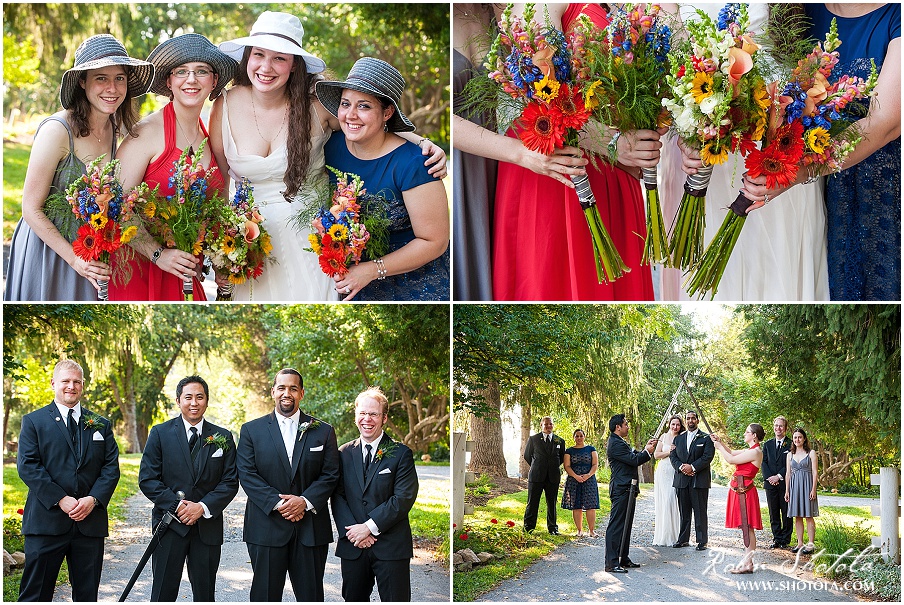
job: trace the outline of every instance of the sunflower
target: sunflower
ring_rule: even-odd
[[[309,242],[311,246],[313,253],[319,255],[322,249],[320,243],[318,235],[314,233],[310,233],[308,237]]]
[[[807,148],[818,154],[824,153],[825,149],[830,143],[830,139],[828,131],[821,127],[816,127],[807,131],[805,135],[806,143]]]
[[[80,258],[84,260],[97,260],[102,251],[96,232],[90,223],[86,223],[79,228],[77,233],[77,237],[72,244],[74,253]]]
[[[760,141],[764,137],[768,123],[768,117],[765,111],[759,109],[757,113],[758,114],[757,121],[750,137],[753,141]]]
[[[699,104],[705,99],[713,95],[713,79],[711,75],[705,72],[696,72],[693,79],[691,93],[694,97],[694,101]]]
[[[330,227],[329,232],[330,236],[335,240],[342,241],[347,241],[348,237],[348,228],[344,225],[340,223],[336,223]]]
[[[600,104],[600,98],[596,95],[597,89],[602,85],[601,81],[597,80],[584,89],[584,104],[586,108],[592,111]]]
[[[549,76],[552,74],[548,74],[540,81],[534,83],[534,96],[540,100],[549,103],[556,99],[559,93],[560,83]]]
[[[235,251],[236,247],[236,242],[235,238],[227,234],[223,239],[222,245],[221,247],[224,254],[228,255]]]
[[[121,236],[121,240],[122,244],[128,243],[134,237],[137,232],[137,226],[132,225],[127,227],[122,231]]]
[[[558,111],[537,103],[531,103],[525,109],[519,121],[521,128],[518,136],[528,149],[548,155],[552,154],[555,148],[563,146],[565,129]]]
[[[269,233],[263,232],[259,238],[260,246],[261,251],[266,255],[268,255],[272,252],[273,248],[270,237]]]
[[[97,213],[90,216],[89,222],[94,228],[97,231],[104,229],[108,220],[107,217],[100,213]]]
[[[760,83],[753,91],[753,98],[759,108],[764,109],[769,108],[772,103],[772,101],[767,89],[765,83]]]
[[[755,178],[766,176],[766,189],[773,189],[779,187],[785,187],[791,184],[797,174],[797,164],[790,162],[787,157],[778,152],[770,146],[763,151],[753,150],[748,156],[745,162],[750,177]]]
[[[701,159],[705,165],[712,166],[726,162],[728,158],[729,150],[727,146],[721,145],[717,139],[713,139],[704,145],[700,152]]]
[[[146,217],[151,218],[155,217],[156,211],[156,204],[152,201],[148,201],[144,206],[143,213]]]
[[[203,232],[199,237],[194,243],[192,247],[191,253],[196,256],[202,254],[204,240],[203,237]]]

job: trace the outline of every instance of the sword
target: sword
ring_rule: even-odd
[[[618,563],[620,566],[623,555],[627,553],[626,544],[627,538],[633,523],[634,511],[635,513],[636,500],[634,497],[634,492],[638,484],[638,479],[632,479],[631,484],[629,487],[628,502],[628,507],[625,522],[618,553],[619,557]]]
[[[746,493],[749,489],[749,485],[745,483],[746,476],[738,474],[733,477],[733,486],[730,482],[730,489],[738,494],[738,500],[740,511],[741,529],[743,533],[743,539],[745,548],[749,548],[750,544],[749,528],[749,524],[747,516],[746,503]]]
[[[666,411],[651,439],[657,439],[664,427],[667,420],[673,413],[674,408],[678,405],[678,396],[684,383],[684,377],[678,386]],[[684,375],[687,376],[687,371]]]
[[[185,493],[179,490],[176,494],[178,499],[175,508],[171,511],[166,511],[162,519],[158,524],[147,548],[119,599],[119,602],[124,602],[137,580],[146,565],[148,560],[159,545],[163,535],[168,529],[170,524],[174,521],[181,523],[178,518],[174,515],[174,511],[178,508],[178,504],[185,498]]]
[[[682,377],[682,382],[686,388],[700,420],[702,421],[706,428],[709,433],[712,434],[712,430],[703,414],[701,409],[690,388],[685,379],[686,375]]]

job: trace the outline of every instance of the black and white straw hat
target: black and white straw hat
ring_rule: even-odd
[[[154,65],[155,75],[149,91],[169,97],[170,91],[166,85],[166,81],[173,70],[180,65],[193,62],[200,62],[207,63],[218,76],[217,83],[208,98],[214,100],[233,78],[238,62],[222,52],[205,37],[196,33],[188,33],[164,41],[153,50],[148,57],[148,61]]]
[[[79,85],[78,81],[82,72],[93,69],[97,69],[114,65],[128,66],[128,90],[132,97],[138,97],[146,93],[153,77],[154,69],[151,63],[129,57],[123,44],[113,36],[109,34],[101,34],[90,37],[76,49],[74,66],[63,74],[60,91],[60,99],[62,106],[66,109],[70,109],[73,103],[75,90]]]
[[[323,60],[309,53],[302,48],[304,32],[300,19],[294,15],[280,12],[266,11],[261,14],[253,25],[249,36],[244,37],[220,43],[219,49],[240,62],[246,46],[254,46],[275,52],[299,56],[304,59],[307,73],[321,73],[326,66]]]
[[[321,81],[316,83],[316,95],[327,110],[336,117],[343,89],[350,89],[385,98],[390,101],[395,108],[392,116],[387,122],[387,129],[392,132],[412,132],[417,129],[399,108],[399,102],[406,85],[405,80],[398,70],[386,62],[372,57],[364,57],[355,62],[345,81]]]

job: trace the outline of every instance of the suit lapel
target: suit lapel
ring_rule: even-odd
[[[366,490],[372,479],[378,472],[378,468],[383,461],[376,458],[377,454],[381,449],[384,444],[388,445],[393,441],[384,433],[380,441],[377,445],[376,450],[372,452],[373,459],[364,481],[364,490]]]
[[[46,408],[49,413],[52,422],[57,425],[64,439],[69,446],[73,456],[78,460],[78,453],[70,438],[66,424],[66,419],[61,416],[58,407],[53,402]]]
[[[309,429],[300,434],[300,439],[296,437],[296,441],[293,453],[291,469],[291,476],[294,476],[297,471],[302,455],[303,455],[308,433],[311,429]],[[312,418],[302,413],[299,416],[299,427],[302,423],[311,422]]]
[[[87,461],[88,448],[93,440],[93,438],[95,431],[86,431],[84,426],[86,415],[88,411],[83,405],[82,407],[77,430],[79,437],[80,454],[79,459],[79,467]]]
[[[206,419],[204,423],[204,428],[201,435],[202,442],[198,456],[199,460],[198,459],[197,471],[194,482],[196,484],[204,472],[208,459],[214,454],[217,448],[210,446],[205,446],[203,440],[215,433],[214,428]]]
[[[191,458],[186,435],[184,431],[184,426],[181,415],[174,418],[171,422],[171,435],[183,457],[186,468],[191,468]]]
[[[288,454],[282,436],[279,423],[276,417],[275,411],[270,414],[269,431],[274,444],[274,451],[276,451],[282,467],[287,474],[291,477],[291,470],[288,459]]]
[[[359,485],[362,492],[363,493],[365,486],[363,472],[363,450],[360,438],[355,440],[354,445],[350,451],[352,458],[353,473]]]

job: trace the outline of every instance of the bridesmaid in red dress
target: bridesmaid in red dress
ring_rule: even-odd
[[[195,150],[208,135],[200,116],[206,100],[216,98],[233,77],[237,62],[220,51],[202,35],[193,33],[175,37],[162,43],[152,51],[147,60],[155,65],[155,76],[150,91],[169,96],[171,100],[163,109],[148,116],[137,125],[134,136],[125,138],[118,154],[122,167],[121,181],[125,190],[145,181],[151,188],[159,184],[159,194],[165,196],[175,192],[168,182],[174,165],[184,149]],[[163,246],[142,229],[130,244],[138,253],[138,258],[130,261],[131,278],[123,287],[110,282],[109,297],[110,301],[183,301],[182,282],[185,275],[198,275],[201,261],[191,254]],[[227,193],[226,177],[217,169],[208,180],[208,192],[218,190]],[[202,165],[216,168],[216,161],[208,145],[203,152]],[[193,280],[194,300],[207,300],[196,276]]]
[[[659,162],[660,134],[654,131],[642,130],[622,133],[617,142],[620,169],[599,162],[599,169],[590,164],[586,168],[603,222],[630,272],[609,284],[598,284],[590,232],[574,190],[549,177],[540,175],[522,167],[504,162],[499,163],[494,215],[493,242],[493,300],[569,301],[574,300],[609,301],[646,301],[654,299],[650,267],[640,265],[646,233],[646,223],[639,168],[655,166]],[[597,4],[547,4],[551,23],[567,33],[580,14],[586,14],[602,29],[609,23],[605,10]],[[543,19],[545,5],[537,5],[537,19]]]
[[[745,489],[746,514],[748,525],[749,545],[746,549],[744,556],[730,573],[737,574],[745,574],[754,572],[754,564],[753,560],[756,549],[756,541],[755,530],[763,528],[758,492],[753,482],[762,464],[763,454],[759,444],[765,438],[765,431],[761,425],[752,422],[747,428],[744,434],[744,440],[749,449],[741,450],[729,450],[716,434],[710,435],[716,448],[727,462],[737,465],[730,486],[731,490],[728,494],[726,514],[726,528],[742,528],[739,488]],[[737,475],[743,475],[743,481],[738,479]]]

